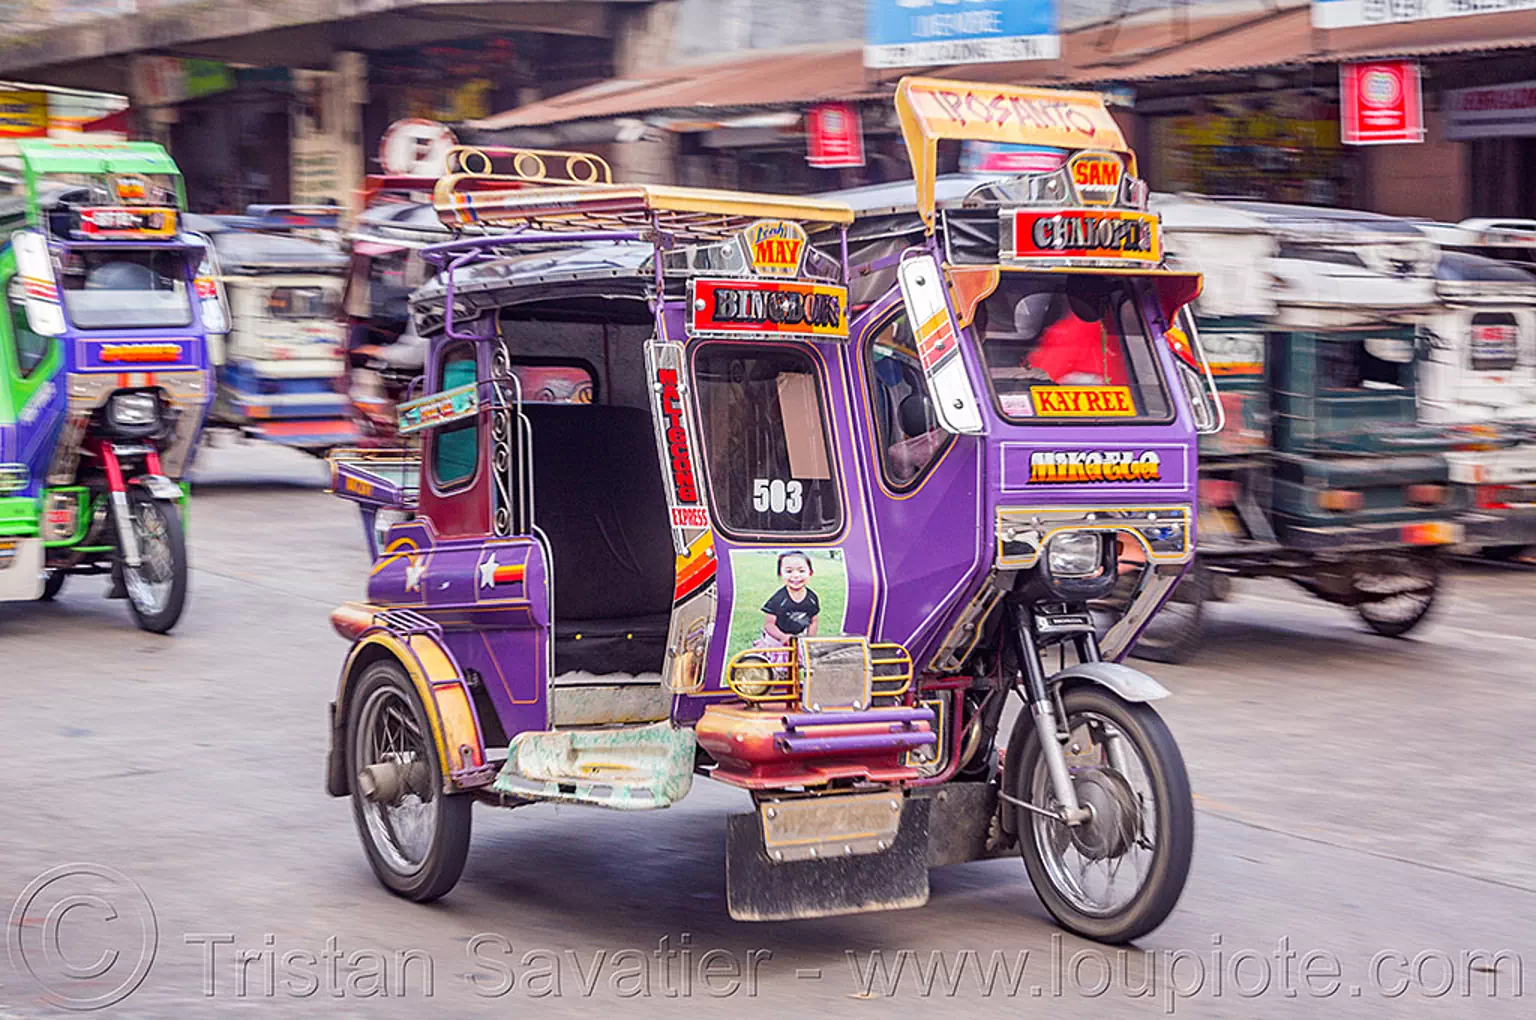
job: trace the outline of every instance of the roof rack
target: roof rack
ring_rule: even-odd
[[[845,225],[853,221],[853,211],[844,203],[814,199],[673,186],[612,184],[611,168],[601,158],[583,153],[463,146],[451,149],[446,160],[450,173],[437,182],[433,203],[442,222],[461,231],[520,228],[532,230],[662,232],[681,242],[720,241],[761,219],[788,219],[816,225]]]

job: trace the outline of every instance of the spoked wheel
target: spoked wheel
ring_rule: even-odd
[[[138,542],[141,562],[138,568],[123,566],[122,573],[131,611],[139,628],[156,633],[166,633],[174,627],[183,611],[187,595],[188,573],[187,553],[180,515],[174,503],[134,493],[129,496],[133,530]]]
[[[1363,621],[1376,633],[1389,637],[1402,637],[1414,629],[1429,613],[1434,605],[1440,581],[1440,565],[1437,558],[1430,556],[1401,556],[1390,559],[1391,570],[1383,572],[1361,573],[1354,579],[1355,592],[1373,596],[1373,600],[1357,604],[1356,611]]]
[[[443,793],[440,764],[424,709],[411,682],[397,663],[383,660],[366,668],[351,699],[347,741],[352,803],[358,830],[376,877],[392,892],[416,902],[427,902],[445,895],[458,881],[466,864],[471,830],[471,797]]]
[[[50,602],[55,599],[63,587],[69,575],[67,571],[59,568],[48,569],[42,593],[38,597],[38,601]]]
[[[1079,687],[1062,695],[1072,740],[1066,745],[1068,767],[1080,805],[1091,809],[1091,819],[1077,826],[1015,807],[1021,854],[1030,878],[1044,905],[1062,926],[1082,936],[1109,943],[1127,943],[1158,927],[1177,904],[1187,877],[1193,850],[1193,808],[1187,773],[1175,741],[1158,714],[1147,705],[1129,703],[1101,687]],[[1010,762],[1008,782],[1016,797],[1053,812],[1058,807],[1032,718],[1026,713],[1017,723],[1030,728],[1017,766]]]

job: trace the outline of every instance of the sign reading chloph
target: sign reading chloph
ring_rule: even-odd
[[[1120,210],[1078,210],[1044,211],[1020,209],[1008,212],[1013,222],[1013,250],[1004,254],[1009,258],[1051,260],[1066,263],[1134,262],[1155,265],[1161,261],[1162,249],[1157,216],[1150,213]]]
[[[709,336],[764,335],[813,339],[846,339],[848,333],[846,288],[805,282],[737,279],[699,279],[692,282],[689,306],[689,332],[694,335]]]

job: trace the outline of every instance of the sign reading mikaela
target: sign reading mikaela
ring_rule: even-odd
[[[1312,0],[1312,26],[1323,29],[1343,28],[1517,11],[1536,8],[1536,0]]]

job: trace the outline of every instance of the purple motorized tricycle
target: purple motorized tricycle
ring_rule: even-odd
[[[552,802],[631,810],[669,807],[702,775],[750,792],[756,810],[728,819],[727,905],[740,920],[799,918],[924,904],[930,867],[1019,854],[1044,904],[1063,925],[1090,938],[1122,943],[1157,927],[1178,901],[1193,852],[1192,796],[1177,744],[1150,704],[1168,691],[1118,660],[1188,566],[1194,546],[1196,420],[1213,418],[1208,380],[1165,336],[1200,279],[1162,270],[1158,229],[1124,140],[1096,96],[906,79],[897,96],[917,181],[895,200],[839,202],[612,182],[595,156],[467,148],[453,151],[435,203],[458,239],[424,250],[442,271],[411,298],[415,329],[431,341],[422,396],[399,409],[407,450],[333,452],[333,490],[359,503],[375,555],[365,601],[338,608],[332,624],[353,643],[332,709],[328,791],[351,800],[370,864],[391,892],[424,902],[450,891],[465,866],[473,802],[505,806]],[[1072,151],[1059,171],[999,181],[934,182],[936,144],[965,137],[1046,144]],[[1137,590],[1104,634],[1090,609],[1125,573]]]

